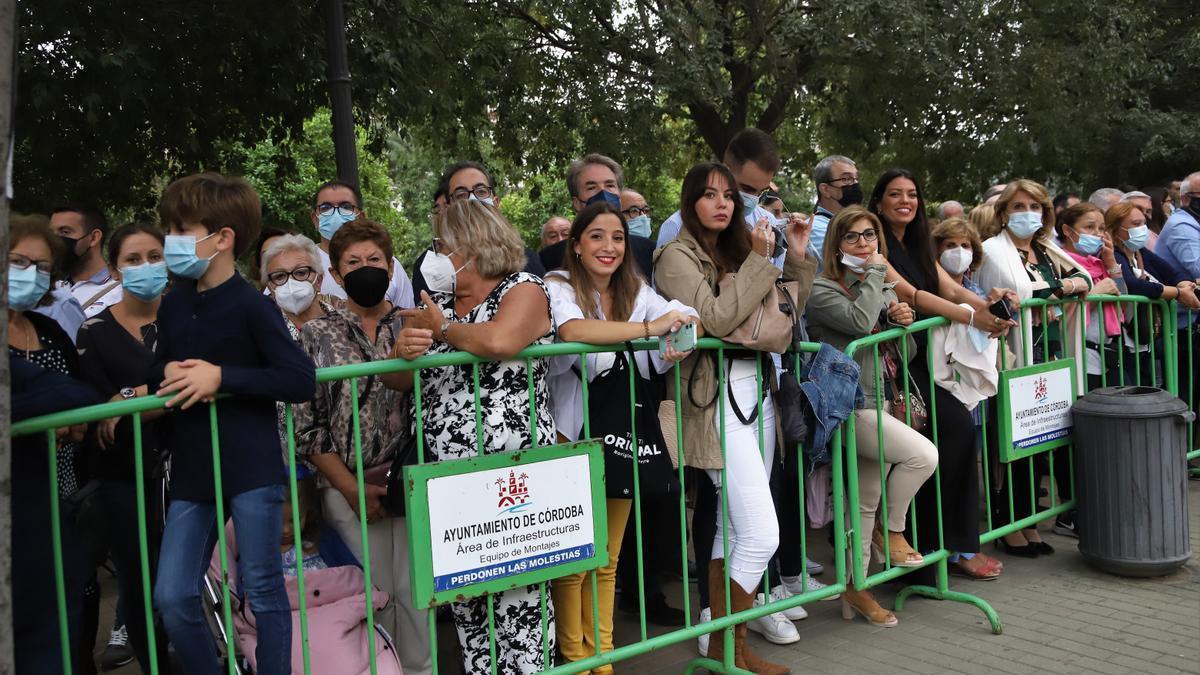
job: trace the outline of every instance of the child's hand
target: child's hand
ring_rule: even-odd
[[[166,378],[159,387],[158,395],[176,394],[165,406],[171,408],[182,402],[181,409],[186,410],[197,402],[212,402],[221,385],[221,367],[196,358],[183,361],[170,363],[164,371]]]

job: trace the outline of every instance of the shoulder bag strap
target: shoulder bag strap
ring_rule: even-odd
[[[114,282],[104,287],[81,306],[85,310],[93,305],[101,298],[121,284],[120,280]]]

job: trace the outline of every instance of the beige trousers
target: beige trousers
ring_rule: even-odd
[[[882,425],[884,447],[883,454],[886,476],[887,529],[893,532],[905,531],[907,514],[911,501],[921,486],[935,471],[938,459],[937,449],[932,442],[900,420],[884,412],[881,419],[874,408],[855,410],[860,506],[860,527],[864,570],[870,564],[872,535],[880,502],[882,488],[879,445],[879,430]]]

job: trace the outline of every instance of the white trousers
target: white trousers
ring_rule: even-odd
[[[775,441],[775,411],[770,396],[765,397],[759,406],[762,432],[760,437],[758,418],[748,425],[741,423],[734,411],[728,390],[725,394],[725,472],[728,516],[722,522],[719,494],[716,532],[711,559],[725,559],[724,533],[728,532],[729,555],[726,564],[730,577],[746,591],[752,591],[757,587],[779,543],[779,527],[769,484]],[[730,381],[734,399],[744,416],[750,416],[759,393],[753,362],[734,361]],[[722,470],[707,470],[708,475],[719,491],[722,483]],[[721,421],[719,413],[716,422],[719,434]]]

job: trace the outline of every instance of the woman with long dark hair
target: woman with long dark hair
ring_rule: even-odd
[[[778,545],[779,527],[768,481],[775,451],[774,368],[764,352],[726,352],[727,391],[722,402],[716,361],[711,354],[694,354],[682,363],[680,388],[684,439],[683,462],[706,472],[719,490],[723,482],[728,502],[728,513],[717,515],[708,573],[709,603],[713,619],[725,615],[725,575],[728,568],[731,611],[738,612],[752,607],[760,579]],[[681,190],[682,230],[679,237],[656,252],[655,277],[660,292],[698,310],[706,334],[727,337],[761,305],[763,299],[773,291],[781,271],[771,263],[776,234],[764,220],[747,231],[736,179],[723,164],[701,164],[688,171]],[[786,233],[789,246],[782,278],[800,281],[799,307],[805,303],[815,275],[816,264],[805,256],[810,234],[809,224],[796,220]],[[759,673],[786,673],[788,669],[762,660],[745,646],[746,624],[739,624],[734,631],[738,666]],[[720,660],[723,653],[722,632],[710,635],[707,657]],[[737,276],[718,293],[718,281],[730,272]],[[768,384],[759,388],[759,371]],[[724,530],[728,535],[728,554],[725,545]],[[707,543],[697,539],[698,550]]]
[[[942,547],[963,554],[960,566],[973,577],[993,576],[1000,563],[979,554],[979,485],[976,464],[974,424],[967,408],[950,392],[932,384],[927,359],[928,333],[916,333],[917,357],[910,365],[911,378],[927,406],[937,411],[936,423],[930,422],[922,432],[938,446],[942,525],[939,537],[938,482],[926,481],[915,497],[916,516],[908,522],[908,538],[919,552],[930,552]],[[890,169],[880,176],[871,194],[867,208],[881,219],[889,264],[895,270],[887,279],[897,281],[898,298],[916,309],[922,319],[934,314],[993,333],[1009,328],[1014,322],[1001,320],[988,312],[988,304],[1002,295],[1012,295],[1007,289],[993,289],[989,299],[981,299],[958,283],[936,262],[922,193],[915,175],[904,169]]]

